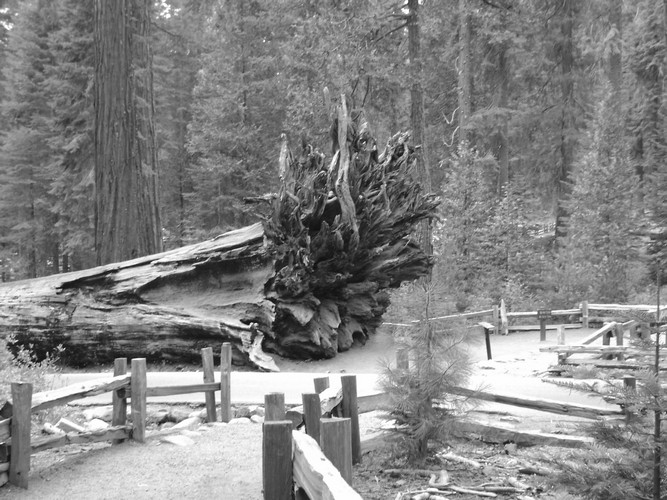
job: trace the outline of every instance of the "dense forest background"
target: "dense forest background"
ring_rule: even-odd
[[[421,155],[417,173],[427,189],[441,195],[440,219],[432,226],[432,251],[438,261],[432,277],[449,305],[460,309],[505,301],[511,306],[568,306],[583,299],[608,302],[649,301],[667,225],[667,81],[667,14],[664,3],[654,0],[410,0],[403,2],[380,0],[123,0],[148,12],[147,27],[134,33],[148,62],[133,69],[153,95],[143,94],[157,172],[157,209],[151,216],[160,223],[158,247],[168,249],[195,242],[256,221],[255,207],[244,203],[243,198],[277,190],[281,133],[295,146],[306,140],[328,149],[330,124],[321,91],[327,86],[334,97],[344,93],[352,109],[363,109],[380,144],[399,130],[412,130]],[[104,35],[96,32],[95,2],[75,0],[0,0],[0,268],[3,282],[92,267],[101,260],[98,227],[102,218],[95,194],[101,190],[94,163],[100,162],[95,119],[103,79],[95,62]]]

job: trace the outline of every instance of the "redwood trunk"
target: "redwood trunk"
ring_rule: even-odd
[[[153,113],[152,59],[149,42],[149,0],[123,0],[113,1],[97,0],[95,11],[95,182],[96,188],[95,247],[98,264],[121,261],[161,251],[161,227],[157,196],[157,159]]]

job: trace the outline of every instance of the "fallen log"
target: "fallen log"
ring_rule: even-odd
[[[79,366],[112,361],[115,357],[145,357],[149,361],[198,361],[201,348],[229,342],[233,345],[233,362],[275,371],[276,367],[267,352],[300,359],[330,358],[356,344],[363,344],[377,329],[389,304],[389,289],[427,274],[433,262],[411,237],[412,229],[423,220],[435,217],[437,198],[424,194],[412,174],[415,156],[407,133],[393,136],[381,155],[361,113],[348,117],[342,97],[340,111],[332,126],[333,158],[327,161],[325,155],[307,143],[294,155],[284,140],[279,159],[279,170],[282,183],[279,193],[253,198],[263,222],[224,234],[215,239],[158,254],[72,273],[0,284],[0,338],[9,338],[10,348],[28,347],[39,359],[62,345],[61,361]]]

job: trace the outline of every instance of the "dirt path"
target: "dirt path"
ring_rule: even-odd
[[[187,436],[194,442],[188,446],[179,446],[152,439],[142,445],[131,441],[114,447],[105,444],[67,447],[42,453],[33,457],[28,491],[12,487],[0,487],[0,498],[24,499],[83,500],[128,499],[175,499],[198,498],[227,499],[261,499],[261,427],[255,424],[227,425],[213,424]]]

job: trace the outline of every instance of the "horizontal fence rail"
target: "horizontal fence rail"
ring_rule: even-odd
[[[230,378],[231,366],[231,344],[223,343],[221,351],[221,382],[214,382],[212,348],[204,348],[201,353],[202,357],[204,383],[175,386],[147,387],[146,359],[140,358],[131,360],[131,373],[127,374],[127,359],[121,358],[114,362],[114,376],[71,385],[61,388],[32,394],[32,384],[12,383],[11,417],[0,420],[0,486],[8,482],[27,489],[31,454],[67,445],[107,441],[117,444],[129,439],[141,442],[145,440],[146,418],[146,399],[152,397],[204,392],[208,422],[217,420],[215,394],[221,392],[221,421],[228,422],[231,418]],[[59,435],[42,437],[30,440],[31,415],[37,412],[64,405],[72,401],[102,394],[112,392],[112,426],[102,430],[63,433]],[[128,397],[131,401],[132,424],[126,424]]]

